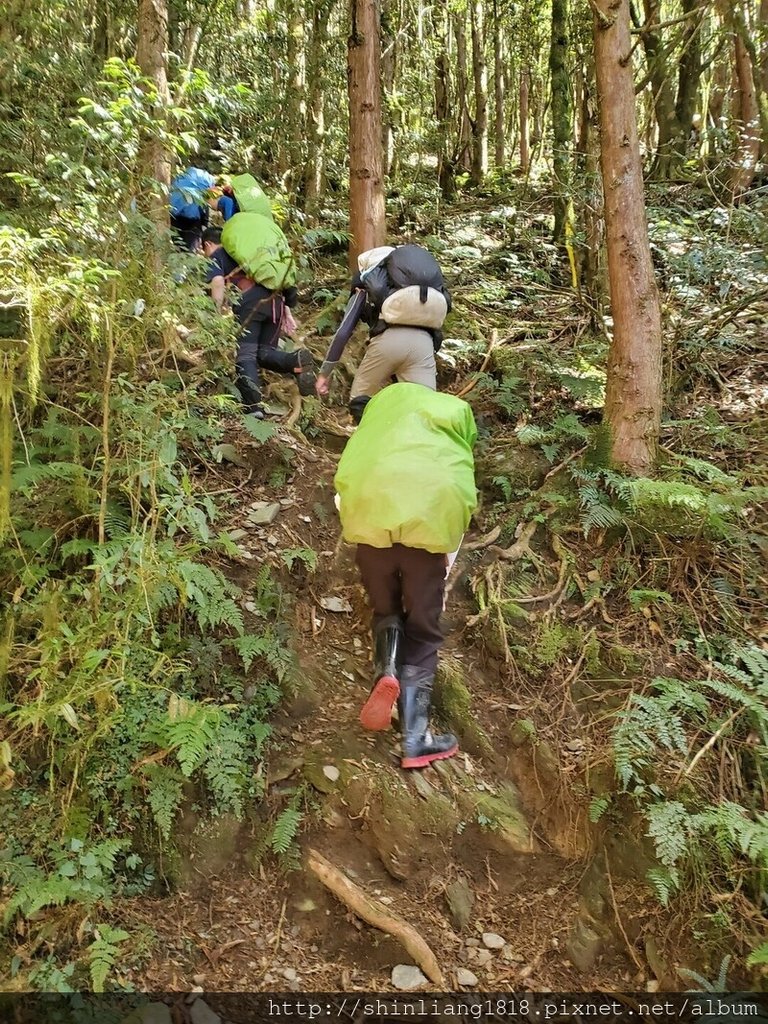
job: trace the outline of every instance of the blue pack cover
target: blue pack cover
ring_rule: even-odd
[[[201,208],[206,206],[205,192],[213,187],[216,179],[208,172],[200,168],[190,167],[172,181],[169,203],[172,214],[193,219],[199,218],[201,214]]]

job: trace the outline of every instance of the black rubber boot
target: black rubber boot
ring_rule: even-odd
[[[297,358],[297,368],[301,369],[300,373],[296,374],[297,383],[300,395],[305,396],[315,395],[315,385],[317,380],[314,359],[310,351],[306,349],[301,349],[296,352]]]
[[[453,734],[433,734],[429,727],[432,687],[434,676],[428,670],[404,664],[401,675],[401,689],[398,704],[402,738],[402,749],[401,768],[424,768],[434,761],[451,757],[458,751],[458,742]]]
[[[364,728],[374,731],[380,731],[390,727],[392,710],[400,692],[399,682],[403,625],[399,617],[391,616],[382,620],[377,626],[374,637],[374,656],[375,682],[367,700],[360,712],[360,721]]]

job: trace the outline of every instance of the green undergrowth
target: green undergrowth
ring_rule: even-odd
[[[653,478],[627,478],[610,465],[610,438],[600,424],[605,348],[588,330],[569,346],[530,340],[524,348],[501,346],[469,396],[480,425],[479,467],[483,529],[500,528],[496,548],[479,555],[470,580],[477,607],[471,630],[499,665],[501,694],[525,708],[512,737],[516,746],[551,744],[580,769],[558,776],[574,802],[587,803],[596,828],[616,831],[630,826],[655,855],[646,879],[650,891],[681,920],[707,956],[735,948],[747,967],[761,964],[759,920],[768,883],[768,819],[765,815],[768,673],[764,634],[765,581],[766,433],[759,417],[735,413],[710,398],[691,408],[691,392],[704,387],[712,374],[694,371],[680,381],[684,402],[666,409],[658,471]],[[721,374],[739,374],[738,341],[728,329],[729,345],[710,349],[708,358]],[[687,351],[698,327],[692,324],[677,331],[671,365],[689,367]],[[714,319],[735,282],[719,296],[712,275],[700,279]],[[755,341],[748,330],[742,334],[742,363]],[[729,244],[750,246],[748,221],[743,239],[735,235]],[[680,284],[678,300],[684,305],[691,297]],[[536,711],[526,711],[529,693]],[[512,557],[498,558],[499,546]]]
[[[183,816],[192,811],[202,820],[249,817],[264,795],[262,763],[270,740],[270,715],[290,682],[293,665],[285,617],[286,596],[267,568],[251,561],[252,576],[236,586],[227,567],[240,553],[221,526],[228,489],[205,482],[235,405],[217,385],[217,370],[231,342],[232,327],[200,297],[200,266],[190,257],[164,250],[154,272],[153,228],[131,200],[140,183],[125,177],[148,114],[134,94],[135,75],[114,66],[103,86],[110,104],[96,111],[86,103],[71,127],[75,137],[109,134],[111,142],[86,169],[70,151],[51,157],[68,168],[45,226],[1,228],[14,257],[5,285],[29,311],[29,331],[2,352],[0,554],[0,959],[13,984],[58,990],[113,985],[117,962],[145,947],[147,937],[120,927],[119,897],[165,892],[176,883],[184,850]],[[185,379],[179,371],[177,324],[184,324],[213,367]],[[20,187],[37,195],[40,209],[51,208],[50,180],[25,176]],[[291,843],[291,823],[285,818],[277,824],[269,848],[281,855]]]

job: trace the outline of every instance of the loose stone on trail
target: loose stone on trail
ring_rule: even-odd
[[[281,506],[280,502],[255,502],[248,513],[247,518],[250,523],[254,525],[268,525],[273,522],[281,510]]]
[[[394,967],[391,974],[391,980],[394,987],[402,991],[408,991],[417,989],[428,983],[428,980],[418,967],[411,965],[403,965],[401,964]]]
[[[466,928],[469,923],[474,902],[474,895],[465,879],[458,879],[446,887],[446,897],[454,926],[460,930]],[[477,939],[472,941],[477,944]]]
[[[459,968],[456,972],[457,983],[463,987],[472,987],[478,984],[478,978],[473,972],[465,968]]]
[[[217,462],[228,462],[243,468],[247,468],[248,464],[246,460],[240,455],[234,445],[227,443],[222,443],[214,446],[212,452]]]
[[[485,946],[489,949],[494,949],[492,950],[500,949],[505,945],[506,941],[504,938],[496,933],[487,932],[482,934],[482,940]]]
[[[330,765],[324,765],[323,768],[323,773],[330,781],[334,782],[338,780],[340,776],[340,770],[336,766]]]
[[[352,613],[352,606],[348,600],[338,597],[331,596],[321,598],[320,604],[323,609],[334,613]]]

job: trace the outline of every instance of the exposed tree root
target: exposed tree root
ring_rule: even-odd
[[[495,547],[489,548],[499,560],[515,561],[527,554],[535,563],[539,557],[530,549],[530,543],[537,529],[538,524],[534,521],[523,526],[520,530],[520,534],[517,540],[506,549]]]
[[[297,423],[301,413],[302,404],[301,399],[301,395],[297,393],[293,398],[291,411],[284,424],[285,428],[290,430]]]
[[[463,545],[463,550],[468,551],[483,549],[494,543],[498,538],[502,531],[502,525],[496,525],[491,531],[475,541],[469,542]]]
[[[307,863],[309,868],[330,891],[353,912],[369,924],[391,935],[404,947],[427,977],[439,988],[444,988],[443,976],[434,954],[425,941],[413,927],[396,915],[388,911],[383,904],[367,895],[364,891],[319,853],[309,848]]]

